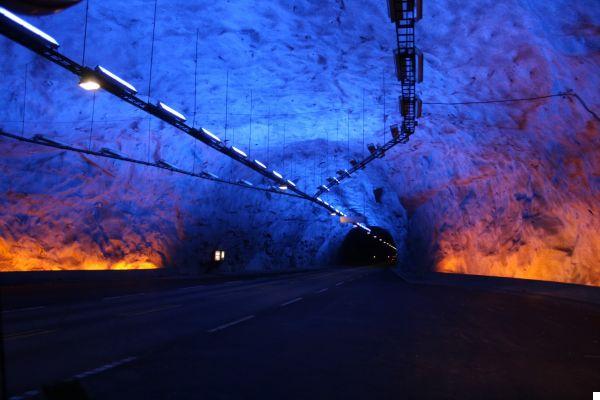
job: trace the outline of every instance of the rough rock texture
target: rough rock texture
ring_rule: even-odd
[[[511,103],[471,105],[427,105],[417,133],[408,145],[395,148],[388,156],[328,195],[331,202],[354,214],[364,214],[370,224],[386,228],[395,236],[405,268],[510,276],[600,285],[600,149],[599,122],[572,96]],[[364,143],[383,141],[389,125],[399,120],[396,103],[398,88],[393,75],[394,30],[387,18],[385,1],[178,1],[159,2],[150,96],[159,98],[196,120],[286,175],[311,192],[328,175],[365,153]],[[178,176],[158,170],[34,147],[0,138],[0,270],[63,268],[123,268],[173,265],[192,271],[217,247],[225,247],[237,268],[260,269],[319,264],[331,261],[348,228],[305,202]],[[594,1],[428,1],[416,35],[426,57],[425,82],[418,88],[425,102],[450,102],[529,97],[573,90],[596,112],[600,109],[600,12]],[[20,133],[25,109],[25,136],[40,132],[68,143],[95,148],[107,146],[141,159],[164,159],[188,169],[206,169],[221,176],[261,183],[261,179],[180,133],[99,91],[96,96],[92,123],[93,95],[77,88],[75,78],[2,38],[0,71],[6,78],[0,84],[0,124],[4,130]],[[146,95],[149,88],[153,1],[91,2],[86,59],[88,65],[102,64],[124,77]],[[85,8],[81,5],[57,15],[30,20],[60,40],[63,53],[81,60]],[[196,34],[199,38],[198,76],[194,79]],[[375,188],[384,188],[379,203],[375,200]],[[27,62],[27,97],[23,92]],[[198,91],[194,114],[194,81]]]

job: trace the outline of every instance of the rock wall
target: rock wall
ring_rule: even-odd
[[[159,1],[153,64],[150,59],[154,4],[150,0],[91,2],[85,64],[102,64],[132,82],[140,92],[162,100],[186,114],[197,126],[204,126],[293,179],[310,193],[328,176],[366,153],[366,143],[389,140],[388,126],[399,121],[393,61],[394,28],[387,18],[385,0],[286,1],[258,2]],[[525,101],[476,104],[427,104],[415,137],[328,195],[328,201],[393,233],[404,268],[553,280],[600,285],[600,174],[599,121],[573,96],[559,96]],[[308,204],[287,198],[176,176],[166,172],[21,144],[0,138],[0,269],[136,268],[172,266],[188,272],[197,269],[217,246],[227,248],[229,268],[266,269],[329,263],[348,229]],[[425,82],[417,88],[426,104],[537,97],[573,90],[596,114],[600,108],[600,11],[593,1],[482,1],[428,0],[417,32],[418,44],[425,54]],[[164,160],[189,169],[204,169],[232,179],[243,178],[262,185],[267,183],[180,133],[99,91],[96,96],[78,89],[75,78],[1,37],[0,127],[8,131],[32,135],[39,132],[61,141],[90,148],[111,147],[138,159]],[[56,15],[29,19],[61,42],[61,52],[82,59],[84,7],[80,5]],[[373,192],[384,188],[379,202]]]

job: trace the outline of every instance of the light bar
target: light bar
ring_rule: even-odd
[[[277,187],[281,190],[287,190],[288,188],[289,187],[285,184],[282,184]]]
[[[11,22],[14,27],[15,23],[21,31],[25,30],[24,34],[25,33],[32,34],[36,39],[41,41],[48,46],[54,49],[59,48],[59,43],[51,36],[42,31],[4,8],[0,6],[0,14],[2,17],[2,19],[7,19]]]
[[[220,178],[216,175],[206,171],[202,172],[202,174],[205,178],[206,177],[213,179],[218,179]]]
[[[170,107],[164,103],[159,101],[157,105],[160,109],[178,120],[182,121],[186,121],[186,117],[182,114]]]
[[[231,149],[235,152],[241,156],[245,158],[247,158],[247,154],[243,151],[234,146],[232,146]]]
[[[100,153],[114,157],[121,158],[126,158],[123,154],[117,151],[104,147],[105,148],[101,148]]]
[[[319,197],[316,198],[317,201],[322,203],[324,201]]]
[[[206,135],[213,139],[213,140],[217,142],[221,142],[221,139],[217,136],[211,132],[207,129],[205,128],[201,128],[201,131]]]
[[[296,185],[293,181],[289,180],[287,180],[287,183],[291,186],[296,187]]]
[[[55,146],[65,146],[65,145],[61,143],[54,140],[48,138],[40,134],[37,134],[33,136],[33,140],[37,142],[39,142]]]
[[[254,160],[255,163],[261,167],[265,169],[267,169],[267,166],[258,160]]]
[[[96,71],[103,76],[103,78],[108,80],[114,84],[133,93],[134,95],[137,91],[135,87],[110,71],[100,65],[96,66]]]
[[[274,175],[280,179],[283,179],[283,176],[279,173],[276,171],[274,170],[272,171],[273,175]]]
[[[319,186],[319,188],[320,190],[329,192],[330,190],[327,186],[323,185]]]
[[[166,161],[161,159],[161,160],[158,161],[157,164],[158,165],[165,168],[170,169],[178,169],[173,165],[171,164]]]
[[[248,186],[252,186],[254,185],[250,182],[246,180],[242,179],[241,179],[237,182]]]

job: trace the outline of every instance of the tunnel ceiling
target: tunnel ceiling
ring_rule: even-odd
[[[153,1],[90,1],[85,64],[102,64],[127,79],[142,93],[161,99],[240,148],[293,178],[299,186],[311,192],[328,176],[366,152],[366,144],[389,139],[389,126],[400,121],[392,55],[395,37],[383,0],[351,1],[190,2],[158,1],[152,69]],[[600,194],[599,122],[573,95],[518,102],[450,105],[426,104],[417,132],[407,144],[398,147],[326,196],[329,201],[389,231],[400,249],[400,260],[408,268],[600,284]],[[231,249],[232,265],[249,269],[299,267],[333,258],[349,228],[322,215],[308,204],[141,167],[22,144],[0,138],[1,157],[0,266],[1,270],[80,268],[146,268],[175,265],[190,269],[218,245]],[[417,43],[425,55],[425,81],[417,89],[425,103],[447,103],[543,96],[573,90],[591,110],[599,110],[600,12],[593,1],[425,1],[425,16],[417,28]],[[141,159],[163,159],[182,167],[265,184],[261,178],[180,133],[103,93],[93,95],[78,88],[72,76],[1,37],[0,119],[2,130],[30,136],[39,132],[63,142],[97,149],[107,146]],[[61,52],[81,61],[86,5],[80,4],[57,15],[27,18],[61,42]]]

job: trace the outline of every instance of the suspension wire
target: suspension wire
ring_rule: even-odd
[[[28,62],[25,66],[24,86],[23,107],[22,113],[21,130],[21,136],[24,136],[25,127],[26,115],[27,89],[28,77],[28,70],[29,64]]]
[[[215,182],[257,191],[268,192],[291,197],[304,198],[296,194],[257,186],[249,186],[245,184],[220,178],[210,177],[205,175],[177,168],[168,167],[164,165],[131,158],[112,155],[98,151],[75,147],[54,142],[42,142],[34,139],[23,137],[6,132],[0,129],[0,136],[31,144],[47,147],[104,158],[135,164],[141,165],[169,171],[175,173]]]
[[[87,38],[88,20],[89,8],[89,4],[90,0],[87,0],[86,3],[85,13],[84,34],[83,42],[82,61],[82,65],[85,65],[86,50]]]
[[[196,128],[195,127],[197,114],[197,86],[198,64],[198,54],[199,34],[199,30],[198,28],[196,34],[195,53],[195,57],[194,80],[194,107],[192,127]]]
[[[93,92],[92,109],[91,120],[90,125],[89,144],[88,148],[91,152],[92,146],[92,138],[94,122],[95,112],[96,93],[95,91]]]
[[[385,83],[386,85],[385,76],[385,68],[384,68],[382,76],[382,82],[383,102],[383,141],[385,144],[386,140],[386,96]]]
[[[267,164],[269,164],[270,158],[270,106],[269,104],[268,113],[268,117],[267,122],[268,120],[267,133],[267,154],[266,158],[267,160]]]
[[[250,90],[250,129],[249,134],[248,151],[248,155],[251,155],[252,151],[252,145],[251,147],[252,137],[252,127],[253,107],[253,92],[254,91]]]
[[[362,154],[364,158],[365,150],[365,91],[363,88],[362,105]]]
[[[350,159],[350,112],[348,109],[347,114],[347,157],[349,161]]]
[[[150,102],[151,92],[152,75],[153,67],[154,52],[155,38],[156,27],[157,13],[157,8],[158,0],[155,0],[154,8],[153,25],[151,45],[151,49],[150,68],[149,74],[148,95],[148,102]]]
[[[592,110],[589,107],[585,102],[576,92],[569,90],[569,91],[546,95],[524,98],[500,99],[496,99],[476,101],[452,102],[423,102],[423,104],[432,105],[471,105],[482,104],[505,103],[517,102],[532,101],[550,98],[555,97],[569,97],[567,96],[575,97],[588,113],[590,113],[596,120],[600,121],[600,117]]]
[[[227,142],[228,121],[228,115],[229,117],[228,111],[228,107],[229,87],[229,69],[227,69],[226,80],[226,89],[225,110],[225,126],[224,141]]]
[[[199,32],[198,28],[196,34],[195,53],[195,57],[194,80],[194,107],[192,127],[196,128],[195,127],[197,114],[197,86],[198,64],[198,54]],[[193,142],[193,161],[192,172],[195,172],[196,156],[196,152],[197,142],[195,139]]]

